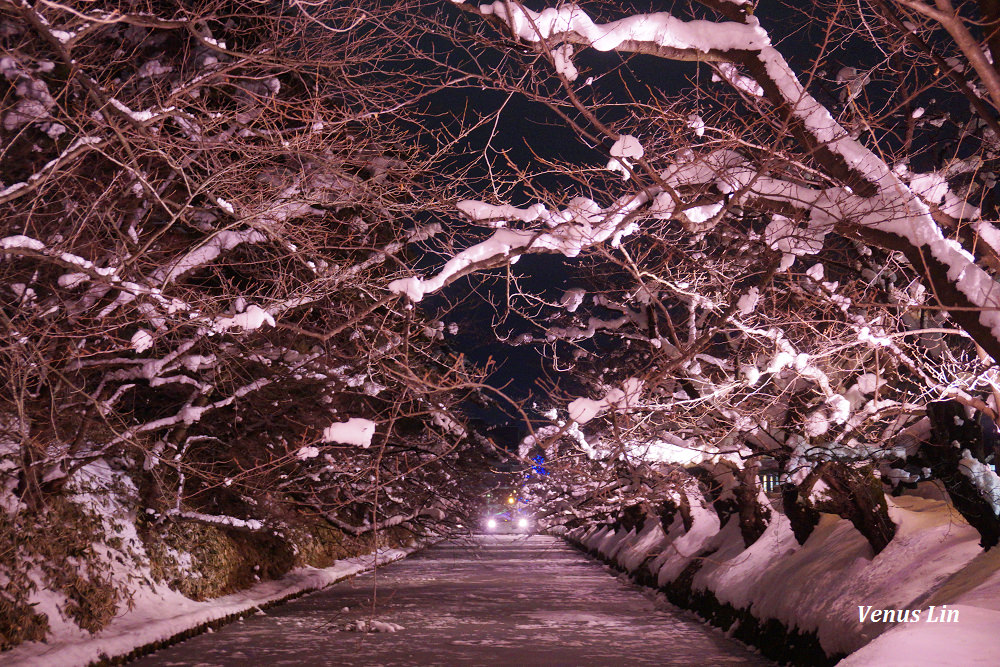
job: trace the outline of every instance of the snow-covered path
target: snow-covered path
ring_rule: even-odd
[[[212,634],[204,634],[140,660],[138,665],[514,665],[682,665],[705,664],[764,665],[770,663],[711,629],[616,578],[604,568],[554,537],[490,536],[440,545],[379,570],[375,579],[370,573],[228,626]],[[344,629],[371,620],[382,631],[367,633]]]

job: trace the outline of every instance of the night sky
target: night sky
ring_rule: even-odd
[[[541,160],[550,159],[600,167],[607,163],[607,154],[585,144],[564,122],[548,109],[521,96],[476,88],[455,88],[430,96],[422,110],[427,119],[443,119],[461,109],[484,114],[503,108],[498,123],[483,127],[471,133],[456,151],[455,171],[471,167],[471,178],[457,188],[458,197],[482,199],[489,190],[484,148],[492,158],[505,153],[512,162],[529,172],[543,169]],[[489,382],[518,401],[539,394],[539,381],[558,384],[560,375],[536,346],[510,346],[497,340],[498,334],[539,333],[538,329],[515,313],[506,313],[503,322],[494,330],[493,321],[499,316],[490,301],[503,305],[508,288],[505,269],[463,278],[420,303],[424,312],[460,325],[458,336],[447,336],[447,347],[479,365],[495,363]],[[615,99],[649,100],[649,87],[680,89],[698,72],[692,63],[667,63],[653,57],[622,55],[587,49],[573,57],[578,68],[594,78],[593,89],[597,95],[609,94]],[[576,272],[582,260],[549,254],[524,256],[509,269],[524,289],[556,302],[566,289],[581,285]],[[593,195],[554,175],[544,174],[532,179],[532,187],[566,196]],[[416,265],[423,273],[435,270],[448,258],[431,247]],[[513,188],[506,200],[521,207],[538,201],[523,182]],[[498,424],[514,418],[496,410],[469,406],[469,414]],[[465,223],[457,215],[440,221],[450,229],[462,228]],[[542,2],[525,2],[529,8],[540,9],[547,5]],[[617,119],[610,112],[602,115],[602,121],[611,122]],[[478,54],[487,61],[499,54]],[[445,42],[433,44],[437,49],[449,47]],[[659,8],[647,2],[646,10]],[[601,336],[585,345],[596,345]],[[624,106],[618,108],[623,115],[628,112]]]

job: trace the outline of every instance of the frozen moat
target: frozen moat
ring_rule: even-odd
[[[614,573],[557,539],[545,536],[481,536],[441,544],[400,562],[334,586],[137,660],[138,665],[545,665],[766,665],[771,663],[664,602],[654,600],[650,593],[617,578]],[[359,622],[380,632],[357,632]]]

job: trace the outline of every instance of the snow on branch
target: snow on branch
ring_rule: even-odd
[[[151,295],[162,301],[159,289],[189,272],[215,261],[222,253],[233,249],[242,244],[263,243],[266,239],[265,235],[253,229],[235,231],[229,230],[216,233],[208,241],[187,253],[175,262],[171,262],[157,270],[146,282],[150,286],[144,286],[131,282],[121,284],[129,289],[123,289],[117,298],[102,309],[98,317],[106,317],[122,306],[132,302],[141,294]],[[224,331],[240,323],[231,321],[236,318],[227,318],[214,320],[211,325],[214,330]],[[171,304],[169,310],[174,310],[178,304]],[[258,328],[260,324],[254,327],[242,327],[246,329]],[[269,321],[273,325],[273,318]]]
[[[756,193],[744,193],[742,199],[760,195],[770,186],[773,196],[800,209],[808,209],[812,223],[849,226],[888,249],[901,250],[944,299],[943,304],[993,357],[1000,358],[1000,285],[975,264],[973,257],[953,240],[946,237],[923,198],[930,179],[903,180],[886,162],[841,126],[828,109],[807,91],[755,17],[747,13],[737,11],[743,22],[682,21],[666,13],[640,14],[598,25],[579,6],[572,3],[534,13],[518,3],[496,1],[479,7],[481,14],[492,15],[509,27],[514,36],[528,43],[569,41],[601,50],[641,51],[672,59],[701,59],[711,51],[722,55],[716,59],[744,65],[773,104],[790,112],[798,138],[819,164],[844,185],[831,191],[813,190],[782,181],[755,184]],[[977,218],[978,210],[934,193],[930,199],[938,199],[959,215]],[[672,193],[660,193],[652,209],[661,204],[664,217],[675,216],[676,203]],[[732,69],[723,74],[744,92],[755,94],[744,79],[736,79]],[[421,297],[419,281],[413,281],[394,290]],[[745,187],[758,176],[755,170],[737,175],[728,170]],[[811,204],[792,195],[814,194]],[[727,192],[740,192],[735,183]]]
[[[370,420],[362,418],[351,418],[344,422],[331,424],[324,429],[322,441],[353,445],[365,448],[369,448],[375,432],[376,424]]]
[[[237,400],[272,383],[271,379],[259,378],[235,390],[230,396],[215,402],[198,407],[193,404],[196,396],[200,396],[199,392],[194,393],[189,401],[178,412],[173,415],[138,425],[128,429],[108,443],[109,447],[128,441],[142,433],[151,432],[180,425],[190,425],[200,421],[207,412],[231,405]]]
[[[964,449],[959,464],[959,469],[962,474],[969,478],[985,500],[989,503],[995,515],[1000,516],[1000,478],[991,468],[974,457],[968,449]]]
[[[259,306],[255,305],[250,305],[245,311],[231,317],[217,318],[213,324],[213,330],[217,332],[226,332],[233,328],[237,328],[243,331],[252,331],[261,328],[265,323],[275,327],[275,319],[270,313]]]
[[[221,333],[236,329],[244,332],[258,329],[265,324],[275,325],[274,316],[258,305],[251,305],[242,312],[231,317],[209,317],[180,300],[165,296],[158,288],[122,279],[114,267],[99,267],[89,260],[71,253],[53,250],[40,241],[27,236],[16,235],[0,239],[0,250],[6,253],[47,258],[59,265],[77,270],[60,277],[59,282],[65,286],[76,286],[89,278],[107,283],[120,290],[119,296],[101,310],[97,317],[105,318],[119,307],[133,301],[140,296],[148,297],[165,312],[172,313],[183,311],[189,314],[188,322],[205,328],[207,332]],[[204,245],[189,253],[179,263],[157,273],[161,281],[167,282],[186,272],[216,259],[222,251],[246,242],[252,243],[264,240],[264,235],[248,229],[246,232],[223,232]],[[146,344],[140,352],[151,347]]]
[[[48,162],[26,180],[6,187],[0,190],[0,204],[10,201],[25,195],[32,191],[44,181],[45,177],[54,172],[64,165],[74,160],[87,151],[98,149],[107,142],[98,137],[84,136],[76,139],[54,159]]]
[[[256,531],[261,530],[264,526],[263,522],[259,520],[249,519],[241,519],[233,517],[221,515],[211,515],[190,511],[171,510],[167,512],[167,516],[176,516],[183,519],[214,525],[244,529],[250,531]]]
[[[570,419],[579,423],[586,423],[606,410],[611,409],[620,410],[636,406],[641,398],[643,381],[636,378],[628,378],[623,384],[621,389],[616,388],[609,391],[602,399],[595,400],[582,397],[576,399],[569,404],[568,409]]]
[[[156,271],[150,281],[157,284],[165,284],[170,283],[187,273],[214,261],[224,252],[232,250],[242,244],[254,244],[266,241],[266,236],[261,232],[251,229],[231,231],[222,231],[215,234],[207,241],[184,255],[175,262],[170,263]]]
[[[593,200],[583,197],[576,197],[562,210],[550,211],[540,204],[536,204],[525,210],[510,206],[498,206],[469,200],[460,203],[460,210],[473,221],[494,219],[499,215],[506,218],[544,222],[551,230],[527,230],[499,229],[488,239],[461,252],[450,259],[436,276],[426,279],[416,277],[394,280],[387,288],[393,293],[404,294],[414,301],[421,301],[425,295],[439,290],[456,279],[477,270],[484,270],[515,262],[520,255],[530,253],[557,253],[573,258],[586,248],[609,240],[617,248],[623,237],[635,232],[639,227],[631,220],[633,215],[650,200],[649,191],[643,191],[636,194],[623,196],[609,208],[602,208]]]
[[[612,331],[617,330],[631,322],[639,323],[640,315],[629,311],[626,315],[610,320],[606,320],[596,317],[590,317],[585,328],[575,326],[565,327],[552,327],[547,330],[545,340],[552,342],[559,340],[574,342],[594,337],[600,331]]]
[[[733,22],[720,23],[702,20],[684,21],[664,12],[631,16],[604,24],[595,23],[579,5],[568,3],[556,8],[547,8],[540,12],[535,12],[518,3],[498,0],[492,3],[480,5],[479,10],[486,15],[494,15],[507,24],[514,35],[526,41],[535,42],[565,36],[573,36],[600,51],[613,51],[627,43],[648,43],[668,49],[697,51],[701,52],[760,49],[769,43],[769,37],[754,20],[744,24]]]

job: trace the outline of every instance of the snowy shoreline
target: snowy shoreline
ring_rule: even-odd
[[[779,512],[759,540],[745,548],[735,520],[720,528],[712,512],[698,507],[692,529],[686,532],[678,517],[665,532],[658,517],[649,515],[639,530],[600,526],[570,530],[564,535],[571,543],[635,577],[638,582],[665,591],[674,603],[693,610],[728,633],[758,647],[766,656],[799,664],[818,664],[816,660],[848,666],[876,665],[888,667],[918,664],[955,665],[993,665],[1000,640],[994,629],[1000,624],[1000,550],[983,551],[978,544],[979,536],[941,500],[906,496],[890,499],[890,515],[899,528],[897,536],[883,552],[874,557],[870,547],[849,521],[825,514],[811,537],[799,546],[785,517]],[[858,605],[882,609],[923,609],[940,604],[958,612],[958,623],[860,623]]]
[[[132,610],[116,618],[103,630],[91,636],[79,631],[51,635],[47,642],[29,642],[1,654],[5,666],[66,667],[110,662],[117,664],[251,615],[309,593],[320,590],[345,579],[406,557],[427,545],[379,550],[377,560],[371,554],[337,561],[333,566],[325,568],[302,567],[292,571],[279,579],[261,582],[243,591],[200,602],[192,600],[163,586],[136,591]]]

